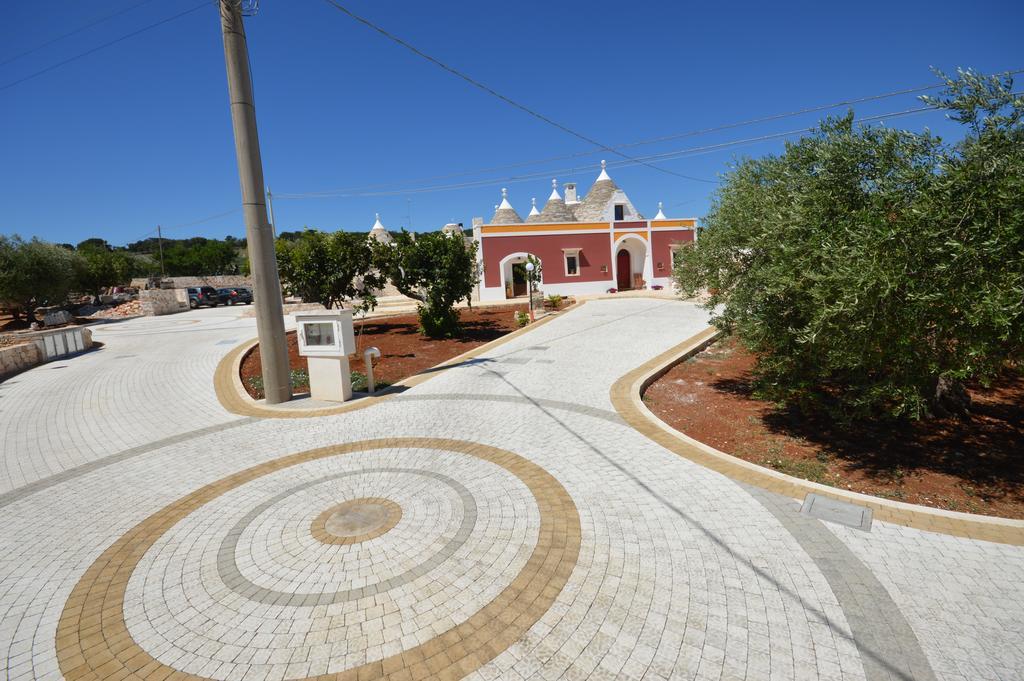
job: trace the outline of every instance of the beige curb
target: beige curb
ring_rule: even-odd
[[[811,492],[830,498],[871,508],[875,519],[918,529],[963,537],[1019,546],[1024,545],[1024,521],[934,509],[843,490],[789,476],[757,465],[727,454],[683,434],[656,417],[644,404],[641,397],[647,387],[674,366],[705,348],[722,334],[717,329],[710,327],[640,366],[618,379],[611,388],[610,397],[615,409],[626,422],[645,436],[678,455],[718,472],[732,479],[799,500]]]
[[[585,301],[581,301],[567,307],[555,314],[548,315],[530,324],[396,383],[376,394],[336,406],[305,409],[291,408],[284,406],[262,404],[252,399],[245,390],[240,379],[240,366],[246,353],[257,344],[258,339],[252,339],[237,346],[222,358],[215,370],[213,382],[217,398],[224,409],[237,415],[270,418],[308,418],[334,415],[363,409],[388,399],[441,373],[445,370],[486,353],[518,337],[547,323],[557,317],[583,305]]]

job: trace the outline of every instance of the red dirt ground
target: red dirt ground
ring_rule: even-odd
[[[364,372],[362,351],[374,345],[381,350],[381,357],[373,364],[376,381],[395,383],[502,336],[518,328],[514,316],[517,311],[526,310],[526,305],[461,309],[461,320],[464,331],[462,339],[431,340],[419,333],[416,313],[365,320],[355,324],[358,360],[350,361],[352,371]],[[260,376],[261,368],[258,344],[243,359],[240,369],[242,382],[250,396],[259,399],[263,395],[250,385],[249,378]],[[287,333],[290,368],[308,370],[307,359],[299,355],[296,335],[294,331]]]
[[[973,403],[970,420],[951,418],[905,423],[867,423],[845,430],[829,422],[804,418],[752,397],[751,374],[755,358],[729,338],[676,366],[648,388],[643,400],[654,413],[677,429],[724,452],[794,476],[858,492],[938,508],[1012,518],[1024,518],[1024,375],[1005,374],[988,389],[976,385],[969,388]]]

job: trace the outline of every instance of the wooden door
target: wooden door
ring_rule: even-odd
[[[631,258],[629,252],[625,249],[621,249],[617,255],[617,288],[620,290],[627,290],[631,288],[632,275],[631,270]]]
[[[513,278],[512,287],[512,296],[517,297],[527,295],[528,284],[527,281],[527,272],[525,268],[525,263],[514,263],[512,269]]]

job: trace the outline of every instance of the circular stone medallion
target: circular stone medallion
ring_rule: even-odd
[[[69,681],[103,681],[115,677],[126,680],[206,678],[162,663],[133,639],[126,621],[126,592],[136,568],[161,538],[198,510],[255,480],[307,463],[380,450],[401,454],[403,466],[387,472],[437,479],[463,497],[466,513],[455,536],[426,564],[409,568],[419,576],[453,567],[444,564],[477,526],[473,494],[456,480],[431,469],[430,449],[469,456],[504,469],[531,492],[539,519],[536,542],[523,563],[504,587],[474,612],[462,614],[444,629],[374,659],[372,655],[328,672],[310,675],[320,681],[357,679],[462,678],[486,665],[527,633],[549,609],[562,592],[575,567],[581,549],[581,522],[573,499],[557,479],[535,463],[509,451],[476,443],[436,438],[389,438],[354,442],[296,453],[262,463],[201,487],[150,515],[115,541],[86,570],[69,594],[58,623],[55,641],[61,674]],[[322,543],[352,543],[385,533],[399,523],[403,511],[395,501],[374,497],[359,497],[324,510],[310,526]],[[337,597],[338,593],[323,591],[274,593],[229,572],[224,585],[240,584],[249,603],[272,596],[274,608],[289,608],[288,597],[297,599],[295,613],[281,612],[280,621],[309,615],[309,606],[324,607],[321,603]],[[231,528],[217,553],[218,564],[237,572],[233,548],[245,528]],[[406,579],[402,574],[362,589],[392,589],[391,580]],[[262,505],[241,518],[243,524],[264,512]],[[254,643],[249,649],[265,654],[268,650]],[[331,630],[347,635],[347,627],[340,625]],[[354,475],[347,471],[333,476],[340,479]],[[285,499],[295,495],[294,488],[285,491]],[[419,510],[409,507],[409,519]],[[320,484],[322,477],[306,484]]]
[[[381,536],[397,525],[402,515],[401,507],[393,501],[377,497],[366,497],[347,501],[327,509],[311,522],[311,535],[321,543],[340,545],[354,544]]]

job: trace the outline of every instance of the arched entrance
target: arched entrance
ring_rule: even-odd
[[[502,259],[500,264],[501,272],[501,284],[507,298],[513,298],[527,295],[528,289],[526,265],[528,258],[532,258],[539,271],[534,274],[534,288],[537,289],[543,279],[540,259],[531,254],[521,252],[511,254]]]
[[[618,290],[644,289],[648,284],[649,272],[648,244],[643,238],[633,234],[628,234],[616,241],[614,245],[615,282]]]
[[[622,247],[618,252],[616,257],[617,263],[617,288],[620,290],[627,290],[632,288],[632,280],[631,257],[629,251]]]

